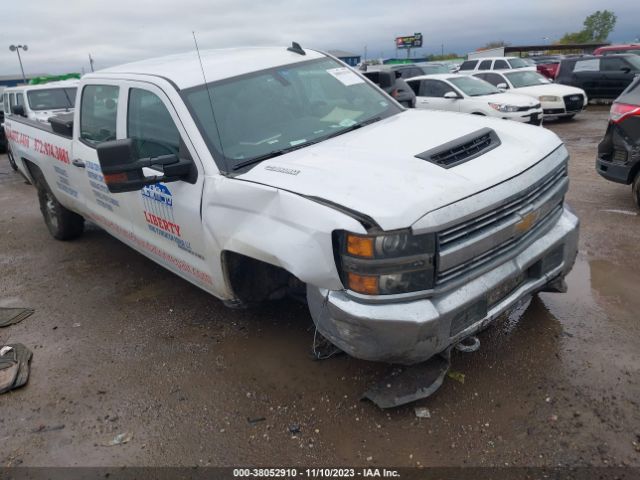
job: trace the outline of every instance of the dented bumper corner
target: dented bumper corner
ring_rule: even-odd
[[[464,338],[482,329],[502,314],[532,294],[545,288],[548,284],[564,277],[572,268],[577,252],[579,221],[566,207],[552,228],[522,251],[490,271],[474,278],[459,288],[429,297],[401,303],[362,303],[343,291],[334,291],[308,286],[307,294],[310,311],[319,332],[340,348],[352,356],[367,360],[411,364],[424,361]],[[495,292],[503,289],[514,281],[514,288],[495,299]]]

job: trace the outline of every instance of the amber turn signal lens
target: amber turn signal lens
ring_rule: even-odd
[[[349,289],[359,293],[371,295],[377,295],[379,292],[379,288],[378,283],[379,277],[375,276],[366,276],[357,274],[352,272],[348,272],[348,277]]]
[[[115,183],[120,183],[125,182],[129,179],[126,173],[116,173],[114,174],[104,174],[104,180],[106,184]]]
[[[347,234],[347,252],[349,255],[361,257],[373,258],[374,254],[374,239],[371,237],[364,237],[351,234]]]

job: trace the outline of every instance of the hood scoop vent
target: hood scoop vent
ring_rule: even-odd
[[[421,153],[414,157],[427,161],[444,168],[451,168],[471,160],[497,147],[501,144],[500,140],[496,133],[493,129],[486,127]]]

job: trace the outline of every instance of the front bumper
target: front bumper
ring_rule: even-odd
[[[517,121],[534,125],[541,125],[543,118],[543,112],[542,108],[539,109],[531,110],[524,112],[500,113],[501,118],[511,120]]]
[[[542,289],[552,281],[566,275],[572,267],[577,253],[579,219],[565,208],[553,227],[516,256],[506,260],[499,266],[473,279],[458,289],[431,297],[400,303],[370,304],[359,302],[343,291],[330,291],[308,285],[307,294],[310,312],[319,332],[337,346],[352,356],[367,360],[411,364],[424,361],[464,338],[479,331],[503,313],[530,295]],[[487,305],[487,298],[513,278],[523,278],[514,289],[491,305]],[[546,258],[560,252],[561,258],[545,271]]]

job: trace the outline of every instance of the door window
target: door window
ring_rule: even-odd
[[[580,60],[576,61],[574,68],[574,72],[599,71],[600,59],[586,59],[584,60]]]
[[[601,60],[601,71],[610,71],[621,72],[623,68],[630,69],[632,67],[625,62],[623,58],[617,57],[606,57]]]
[[[490,70],[491,68],[492,60],[484,60],[482,61],[481,61],[478,67],[478,70]]]
[[[503,69],[509,69],[511,68],[507,62],[508,61],[502,60],[496,60],[495,62],[494,69],[498,70]]]
[[[447,84],[443,82],[434,80],[423,80],[420,91],[420,96],[427,97],[435,97],[440,98],[444,97],[445,93],[455,90]]]
[[[467,60],[462,63],[460,67],[460,70],[473,70],[478,62],[477,60]]]
[[[24,96],[21,92],[20,94],[16,94],[16,105],[20,106],[24,106]]]
[[[83,90],[81,100],[80,125],[80,137],[87,145],[94,146],[99,143],[116,139],[117,110],[117,106],[119,91],[119,87],[107,85],[86,85]]]
[[[406,83],[409,85],[415,94],[415,95],[419,95],[420,85],[420,81],[407,81]]]
[[[153,93],[143,89],[131,88],[129,95],[127,117],[127,137],[133,139],[139,158],[145,158],[173,154],[178,155],[180,148],[180,134],[169,112],[160,98]]]
[[[485,73],[487,74],[483,74],[482,79],[488,82],[497,87],[499,84],[504,83],[508,85],[508,84],[504,78],[500,75],[496,73]]]

